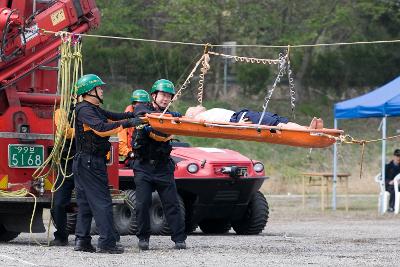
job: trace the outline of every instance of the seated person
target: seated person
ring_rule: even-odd
[[[220,122],[230,122],[241,123],[258,124],[262,114],[262,112],[257,112],[246,109],[243,109],[237,112],[230,110],[219,108],[215,108],[208,110],[202,106],[198,106],[194,107],[189,107],[186,112],[185,116],[199,121]],[[261,125],[274,126],[282,127],[292,129],[323,129],[323,119],[314,117],[311,122],[309,127],[302,126],[293,122],[289,122],[288,118],[279,116],[279,115],[268,112],[265,112],[264,116],[261,122]]]
[[[124,157],[124,162],[126,166],[130,166],[130,164],[134,157],[134,154],[132,150],[131,141],[133,135],[134,127],[130,128],[126,128],[118,133],[119,141],[119,155]],[[141,103],[150,103],[150,96],[145,90],[139,89],[133,91],[130,100],[132,104],[126,107],[125,112],[134,112],[135,106]]]
[[[394,211],[395,197],[394,183],[394,179],[400,172],[400,149],[396,149],[394,152],[393,156],[393,160],[386,164],[385,171],[385,188],[390,194],[389,205],[388,209],[389,213]]]

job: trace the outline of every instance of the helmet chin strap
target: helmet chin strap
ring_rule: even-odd
[[[156,95],[153,102],[158,108],[160,111],[164,111],[165,108],[160,107],[157,103],[156,100],[158,95],[158,91],[157,90]]]
[[[94,91],[95,91],[95,95],[90,94],[86,94],[88,95],[98,99],[101,104],[103,104],[103,99],[100,98],[97,91],[97,86]]]

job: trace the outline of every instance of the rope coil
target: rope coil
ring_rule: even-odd
[[[66,134],[75,120],[75,112],[70,110],[76,103],[76,94],[74,85],[80,76],[83,75],[82,66],[82,52],[81,54],[82,45],[79,38],[74,35],[65,32],[61,32],[57,35],[61,38],[60,59],[60,69],[58,73],[58,88],[61,98],[59,106],[61,115],[57,124],[58,126],[54,133],[54,143],[53,148],[50,154],[40,167],[32,175],[34,179],[45,179],[50,176],[51,173],[56,174],[56,179],[53,184],[51,191],[56,192],[64,184],[64,179],[72,175],[67,173],[67,167],[68,161],[72,159],[70,153],[73,143],[74,142],[69,142],[69,147],[65,147],[67,142],[67,136]],[[65,165],[62,167],[62,155],[65,148],[68,149],[67,155],[64,159]],[[59,186],[54,188],[60,173],[62,174],[63,179]],[[55,113],[56,104],[53,108]],[[53,126],[55,123],[53,116]],[[68,114],[71,114],[70,119]]]

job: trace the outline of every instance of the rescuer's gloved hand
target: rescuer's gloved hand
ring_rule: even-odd
[[[178,112],[176,112],[170,111],[169,114],[170,114],[174,117],[182,117],[182,114]]]
[[[141,119],[137,117],[135,118],[131,118],[127,120],[122,123],[123,128],[128,128],[137,126],[144,123],[145,122]]]
[[[131,151],[127,154],[127,159],[133,159],[134,157],[134,153],[135,152]]]
[[[152,127],[149,125],[145,125],[143,129],[145,131],[143,132],[150,133],[152,131]]]

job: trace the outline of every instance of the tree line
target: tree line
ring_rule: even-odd
[[[201,43],[221,44],[234,41],[239,44],[283,45],[310,44],[399,39],[400,17],[400,0],[212,0],[208,1],[192,0],[95,0],[102,14],[101,26],[92,34]],[[329,91],[336,97],[346,97],[350,89],[358,91],[380,85],[398,76],[400,62],[399,43],[386,44],[294,48],[290,50],[290,58],[295,78],[298,95],[307,98],[312,95],[312,90]],[[156,79],[165,78],[181,84],[197,59],[202,55],[204,47],[119,40],[115,40],[86,37],[84,41],[84,71],[96,73],[114,82],[129,84],[137,88],[148,88]],[[236,64],[219,59],[212,58],[210,71],[206,81],[212,95],[216,97],[228,93],[223,90],[227,78],[228,86],[237,86],[243,94],[258,94],[274,81],[277,71],[275,67],[253,64]],[[277,58],[279,53],[285,53],[283,48],[246,48],[236,47],[236,55],[265,58]],[[211,47],[212,51],[225,52],[222,47]]]

